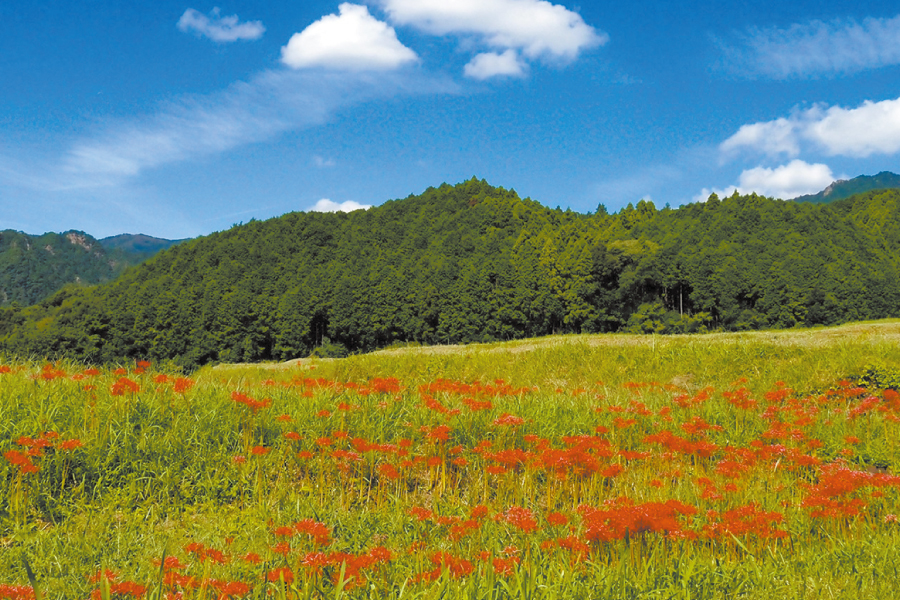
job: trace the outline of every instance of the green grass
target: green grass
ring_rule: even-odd
[[[25,451],[20,437],[46,438],[48,447],[31,460],[40,470],[25,474],[7,457],[0,468],[0,598],[25,598],[2,584],[30,587],[29,567],[44,598],[131,597],[89,577],[106,568],[147,589],[143,597],[156,598],[171,590],[154,561],[173,556],[185,569],[171,572],[194,577],[198,587],[182,582],[183,598],[216,598],[213,582],[243,582],[250,590],[233,598],[363,598],[881,598],[893,596],[900,559],[896,467],[900,423],[888,387],[900,368],[900,321],[884,321],[824,329],[671,337],[618,335],[553,337],[500,344],[395,349],[337,360],[304,360],[282,365],[220,365],[192,374],[192,388],[176,391],[177,373],[102,370],[94,375],[75,364],[44,365],[11,357],[0,359],[0,440],[0,452]],[[696,514],[678,516],[676,529],[630,532],[601,542],[584,506],[627,514],[631,505],[650,513],[668,499],[697,509]],[[784,537],[768,539],[765,528],[705,535],[729,510],[748,506],[780,516]],[[609,431],[590,439],[583,454],[598,467],[594,471],[548,467],[549,455],[574,447],[567,436],[593,436],[598,425]],[[319,546],[304,532],[280,539],[273,531],[308,519],[325,524],[331,536]],[[392,558],[351,573],[357,557],[385,548]],[[844,515],[815,516],[811,500],[821,496],[845,509]],[[277,567],[289,567],[297,579],[288,585],[262,580]],[[733,478],[722,470],[723,461],[756,452]],[[185,549],[193,542],[229,556],[224,564]],[[492,474],[504,458],[500,451],[519,452],[527,461]],[[522,507],[536,520],[533,531],[510,517],[510,507]],[[683,441],[669,447],[644,438],[668,431]],[[740,409],[724,394],[741,390],[756,406]],[[302,565],[317,551],[327,563],[318,575]],[[454,534],[478,505],[486,508],[463,535]],[[437,551],[471,563],[469,567],[441,565]],[[265,404],[255,411],[234,400],[234,392]],[[505,413],[523,419],[521,426],[493,424]],[[559,547],[566,538],[584,544],[582,552]],[[491,408],[474,412],[467,400],[490,401]],[[708,456],[682,444],[711,443]],[[549,514],[565,514],[568,525],[550,525]],[[825,484],[852,480],[847,490],[836,492]],[[370,449],[350,444],[354,437],[382,447]],[[438,425],[450,428],[446,443],[437,439]],[[624,458],[619,451],[648,452],[644,458]],[[418,507],[432,514],[422,521],[409,512]],[[250,553],[261,556],[259,565],[240,559]],[[852,390],[859,381],[873,386],[864,393]],[[63,440],[79,440],[81,445],[63,450]],[[601,471],[615,465],[624,471],[604,476]],[[397,480],[386,475],[388,465],[397,468]]]

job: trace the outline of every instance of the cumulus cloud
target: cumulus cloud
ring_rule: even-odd
[[[510,49],[501,54],[491,52],[478,54],[465,66],[464,72],[467,77],[483,80],[498,76],[506,76],[521,77],[525,75],[527,66],[519,57],[515,50]]]
[[[802,195],[818,193],[836,180],[830,168],[824,164],[810,164],[800,160],[794,160],[787,164],[774,168],[758,167],[743,171],[739,179],[738,189],[743,193],[749,193],[754,192],[761,195],[785,199],[795,198]]]
[[[260,21],[245,22],[241,23],[236,15],[221,17],[219,8],[214,8],[208,16],[201,13],[189,7],[181,17],[177,24],[178,29],[184,32],[193,32],[217,42],[227,43],[242,40],[253,40],[258,39],[265,33],[265,28]]]
[[[313,212],[350,212],[358,210],[368,210],[372,205],[363,205],[353,201],[346,201],[342,203],[337,203],[329,199],[321,199],[308,211]]]
[[[876,102],[868,101],[855,108],[815,106],[807,110],[795,111],[790,117],[746,125],[720,145],[720,150],[727,154],[742,150],[750,150],[770,155],[798,156],[803,147],[809,147],[832,156],[865,157],[875,154],[894,154],[900,151],[900,99]]]
[[[818,193],[837,180],[830,168],[824,164],[810,164],[801,160],[794,160],[789,163],[773,168],[759,166],[742,172],[739,178],[739,183],[724,189],[703,189],[700,194],[694,197],[694,201],[702,202],[707,200],[711,193],[715,193],[720,197],[730,196],[736,191],[741,194],[749,194],[754,193],[765,196],[784,199],[790,199],[804,195]]]
[[[560,5],[540,0],[374,0],[380,4],[394,24],[414,27],[432,35],[454,35],[503,52],[478,54],[466,67],[466,75],[483,79],[495,75],[521,75],[526,67],[518,53],[529,59],[572,61],[584,50],[607,43],[609,36],[586,24],[580,15]]]
[[[301,32],[293,35],[286,46],[282,47],[282,63],[296,69],[315,67],[354,71],[371,70],[391,70],[416,61],[417,55],[399,41],[393,28],[373,17],[365,6],[344,3],[339,6],[339,15],[328,15],[313,23]]]
[[[726,70],[738,76],[752,78],[769,78],[778,80],[840,75],[892,65],[900,64],[900,16],[888,19],[867,18],[860,23],[854,20],[814,21],[802,24],[795,24],[787,28],[752,29],[736,38],[733,43],[719,42],[723,53],[722,65]]]

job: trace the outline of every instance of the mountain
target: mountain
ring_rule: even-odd
[[[13,303],[25,306],[35,304],[69,284],[93,285],[108,282],[114,279],[130,266],[138,264],[156,253],[159,249],[170,246],[178,242],[141,236],[126,235],[98,240],[81,231],[70,231],[62,233],[47,233],[37,236],[11,230],[0,231],[0,306],[7,306]]]
[[[873,190],[900,188],[900,175],[885,171],[873,176],[860,176],[850,180],[837,180],[821,192],[811,195],[805,195],[792,199],[797,202],[826,203],[838,201],[855,195]]]
[[[0,309],[0,351],[14,355],[67,356],[98,363],[140,359],[172,362],[190,368],[207,363],[290,359],[316,353],[338,355],[407,342],[429,344],[482,342],[565,333],[620,331],[666,333],[791,327],[900,316],[900,190],[874,191],[823,205],[738,195],[661,211],[645,200],[614,215],[556,210],[476,179],[350,213],[291,213],[265,221],[255,221],[177,245],[97,287],[69,287],[32,307]]]
[[[107,249],[118,249],[131,254],[136,254],[150,256],[187,240],[183,239],[177,240],[171,240],[158,238],[141,234],[121,234],[119,235],[103,238],[99,240],[100,244]]]

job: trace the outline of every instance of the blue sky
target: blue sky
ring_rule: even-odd
[[[612,212],[643,198],[675,206],[736,190],[787,198],[824,189],[832,180],[900,168],[900,8],[895,2],[797,1],[728,3],[719,1],[558,3],[541,0],[393,0],[254,2],[239,0],[205,4],[190,0],[138,3],[104,0],[0,2],[0,227],[35,233],[80,229],[98,237],[128,232],[171,238],[191,237],[292,211],[368,206],[476,176],[549,205],[592,213],[601,202]]]

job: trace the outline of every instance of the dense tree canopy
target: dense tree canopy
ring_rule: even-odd
[[[47,355],[66,354],[97,362],[131,358],[170,359],[188,367],[213,361],[249,361],[303,357],[316,350],[335,353],[371,350],[397,342],[454,343],[501,340],[568,332],[688,332],[719,328],[731,330],[823,324],[900,315],[900,191],[875,191],[828,205],[788,202],[756,196],[711,197],[707,202],[659,210],[646,200],[610,216],[601,206],[594,215],[553,209],[474,179],[455,186],[445,185],[373,209],[344,214],[293,213],[263,222],[255,221],[173,247],[100,287],[68,289],[34,307],[0,310],[0,347],[11,352]]]

